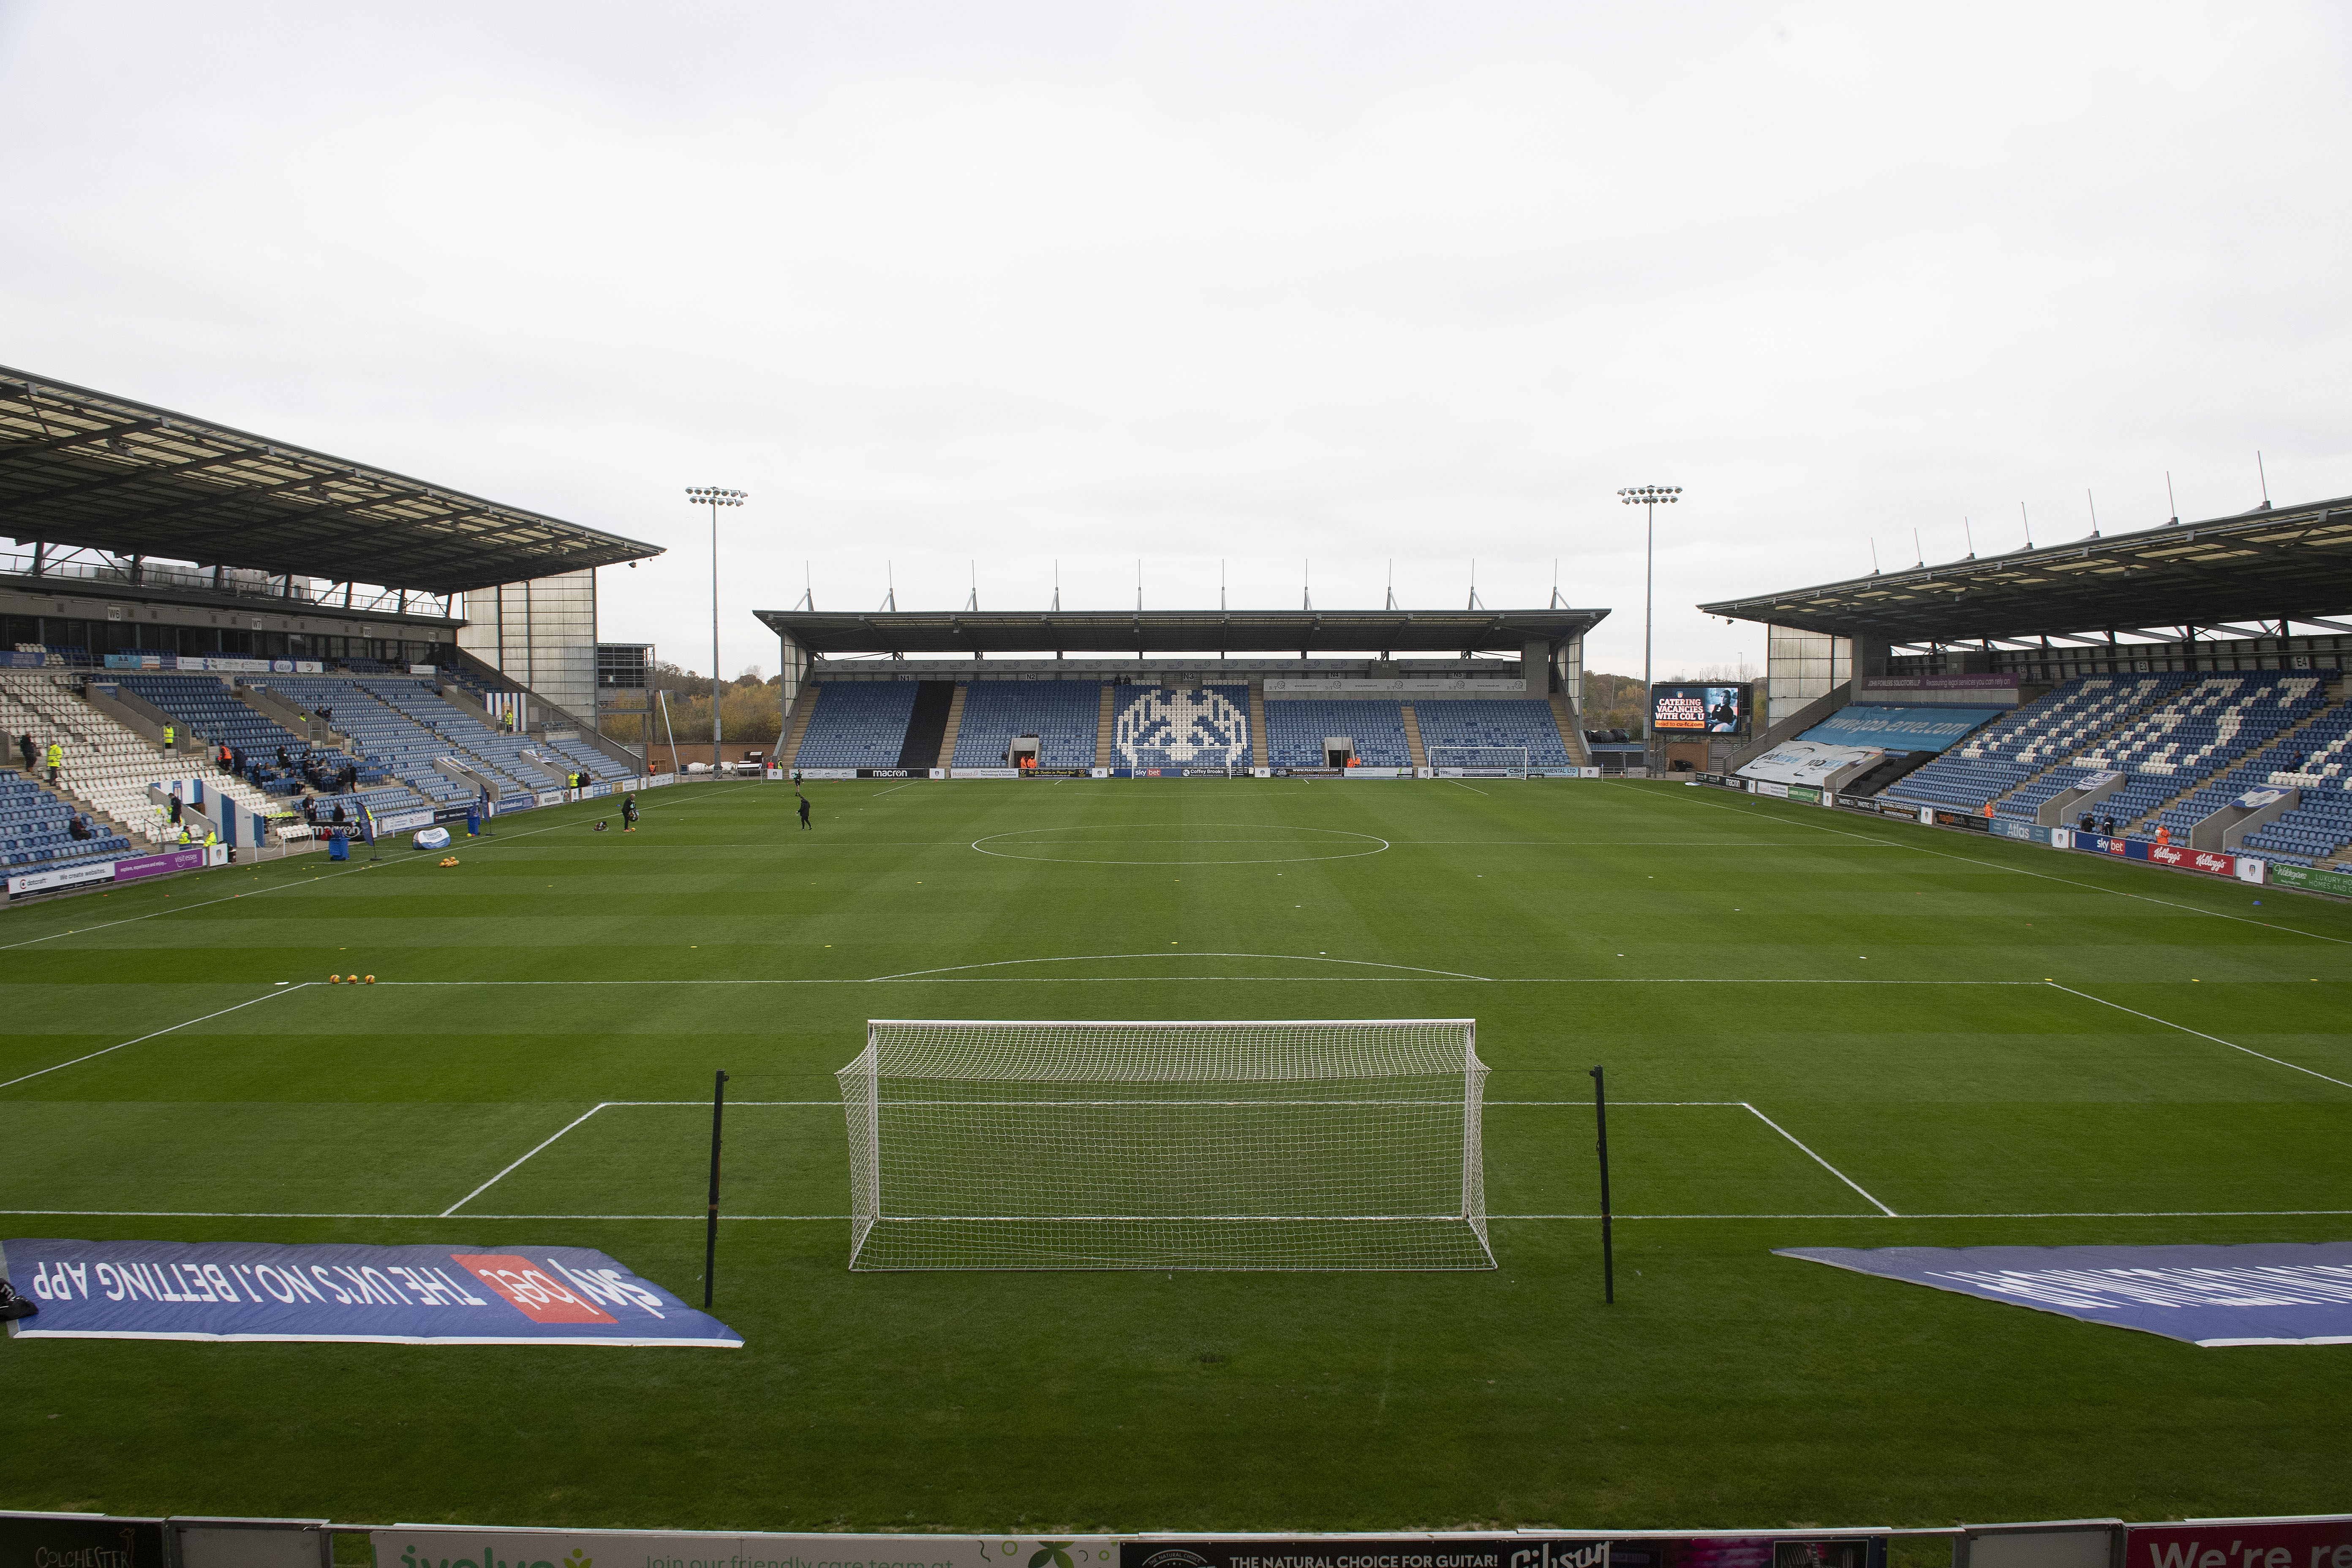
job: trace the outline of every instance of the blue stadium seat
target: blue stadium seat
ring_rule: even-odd
[[[1001,767],[1014,738],[1034,733],[1038,739],[1038,767],[1049,769],[1086,769],[1094,766],[1101,697],[1101,683],[1089,680],[973,680],[967,685],[951,766],[961,767]]]
[[[1401,706],[1394,700],[1372,699],[1269,700],[1265,703],[1269,765],[1279,767],[1320,767],[1326,764],[1325,738],[1344,735],[1352,741],[1358,761],[1368,766],[1407,767],[1412,765]]]
[[[817,701],[791,764],[802,768],[895,768],[900,757],[920,681],[895,680],[825,680],[817,685]]]
[[[1247,767],[1253,759],[1248,731],[1249,691],[1246,683],[1204,685],[1186,690],[1156,684],[1123,684],[1116,689],[1114,721],[1113,765],[1141,769]]]
[[[1526,747],[1531,767],[1556,768],[1573,766],[1549,702],[1532,699],[1475,699],[1419,701],[1413,708],[1425,754],[1435,747]]]

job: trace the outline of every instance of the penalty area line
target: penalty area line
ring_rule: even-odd
[[[437,1217],[446,1218],[455,1215],[457,1210],[492,1186],[572,1130],[590,1119],[612,1102],[599,1102],[469,1193],[443,1211]]]
[[[1741,1102],[1748,1111],[1880,1211],[1886,1217],[1902,1217],[1818,1153],[1750,1103]]]

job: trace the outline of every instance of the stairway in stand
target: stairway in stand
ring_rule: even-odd
[[[778,752],[780,765],[788,768],[793,766],[824,689],[821,683],[811,682],[804,685],[794,709],[791,731]],[[646,721],[650,725],[650,714]]]
[[[1413,706],[1410,703],[1400,703],[1410,763],[1416,770],[1428,767],[1426,753]]]
[[[952,767],[954,752],[969,687],[968,682],[955,682],[955,689],[950,701],[940,746],[938,766]]]
[[[903,770],[926,772],[941,764],[941,745],[956,692],[961,689],[954,681],[927,680],[919,682],[898,764]]]
[[[1249,709],[1251,756],[1253,768],[1264,768],[1269,766],[1263,678],[1253,678],[1249,683]]]
[[[1113,766],[1113,748],[1115,738],[1116,686],[1107,681],[1102,685],[1098,719],[1097,745],[1093,766],[1104,768]]]
[[[1553,691],[1549,697],[1549,703],[1564,746],[1571,761],[1580,768],[1593,766],[1580,726],[1569,708],[1564,694]]]

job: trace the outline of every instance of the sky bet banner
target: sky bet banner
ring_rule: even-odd
[[[534,1247],[492,1252],[437,1247],[13,1239],[0,1245],[0,1274],[38,1306],[38,1314],[5,1325],[18,1338],[116,1338],[212,1341],[341,1341],[421,1344],[548,1344],[740,1348],[740,1336],[598,1251],[573,1247]]]
[[[2352,1242],[2315,1244],[1931,1247],[1779,1249],[1779,1255],[2180,1340],[2206,1347],[2302,1344],[2352,1344]]]

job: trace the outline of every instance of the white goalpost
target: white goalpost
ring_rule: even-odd
[[[852,1270],[1006,1269],[1469,1269],[1495,1268],[1486,1217],[1481,1128],[1486,1065],[1476,1057],[1472,1019],[1310,1021],[869,1021],[866,1048],[838,1073],[851,1156]]]
[[[1529,749],[1520,747],[1458,746],[1430,746],[1426,752],[1429,766],[1438,777],[1528,777],[1529,768]]]

